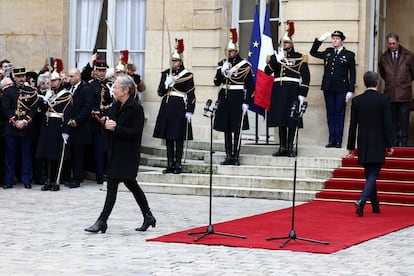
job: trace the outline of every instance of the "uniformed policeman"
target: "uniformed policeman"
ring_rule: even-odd
[[[346,103],[352,98],[355,87],[356,75],[355,58],[355,54],[343,46],[345,37],[342,31],[335,31],[332,33],[328,32],[315,39],[309,54],[315,57],[324,60],[324,71],[321,89],[324,93],[325,102],[327,113],[327,120],[329,132],[329,140],[326,147],[331,147],[342,148],[342,143]],[[328,47],[323,51],[317,51],[321,45],[328,37],[332,38],[332,47]]]
[[[30,189],[32,178],[32,143],[34,132],[34,127],[32,122],[36,112],[38,101],[38,96],[35,88],[25,85],[26,77],[26,72],[24,67],[13,68],[15,84],[4,88],[3,93],[3,99],[2,103],[3,111],[8,119],[4,129],[5,137],[5,161],[6,165],[5,174],[5,182],[2,188],[12,188],[15,183],[16,162],[18,150],[20,149],[21,155],[21,179],[25,188]]]
[[[247,114],[248,106],[253,100],[252,96],[254,88],[254,81],[250,63],[239,55],[239,49],[236,29],[230,29],[231,33],[230,40],[227,46],[227,58],[219,61],[214,81],[215,86],[220,86],[221,88],[218,94],[219,105],[218,105],[214,120],[214,129],[224,133],[225,147],[226,156],[225,160],[221,162],[221,165],[240,165],[239,156],[239,140],[242,120],[243,121],[242,130],[249,129]]]
[[[191,120],[195,107],[195,90],[193,74],[184,67],[183,60],[184,43],[182,39],[176,39],[175,51],[171,55],[171,68],[166,70],[161,73],[161,78],[158,90],[158,94],[162,99],[154,130],[153,137],[160,138],[166,140],[167,158],[167,166],[163,173],[170,173],[179,174],[182,172],[181,161],[183,154],[183,150],[184,140],[193,140]]]
[[[292,38],[294,26],[292,21],[288,21],[287,30],[281,41],[282,45],[278,52],[271,56],[269,61],[265,68],[265,73],[268,75],[274,74],[274,80],[268,117],[268,127],[279,127],[279,150],[271,155],[274,156],[285,156],[294,157],[296,153],[293,147],[294,138],[295,138],[296,127],[302,127],[302,122],[293,116],[291,116],[291,109],[294,108],[296,112],[302,104],[308,92],[310,79],[310,74],[307,62],[307,57],[295,51]],[[297,105],[293,105],[296,101]]]
[[[67,160],[69,159],[69,154],[68,147],[65,145],[65,151],[63,151],[63,144],[67,142],[69,129],[68,122],[67,109],[72,101],[72,95],[67,89],[61,88],[54,91],[48,90],[42,98],[41,104],[43,109],[47,109],[41,123],[39,140],[36,152],[36,158],[47,161],[47,180],[45,184],[41,189],[43,191],[51,190],[52,191],[58,191],[60,188],[57,182],[59,163],[62,157]],[[60,75],[57,71],[53,71],[51,75],[52,82],[62,79]],[[57,87],[59,84],[55,82]]]

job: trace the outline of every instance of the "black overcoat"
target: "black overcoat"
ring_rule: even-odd
[[[191,72],[187,72],[177,79],[172,88],[166,89],[164,83],[169,72],[169,70],[162,71],[162,74],[158,89],[158,93],[162,98],[162,99],[153,134],[153,137],[171,140],[193,140],[192,126],[191,122],[187,124],[187,120],[185,116],[186,112],[194,113],[195,107],[195,89],[193,75]],[[178,70],[172,71],[172,76],[179,76],[181,72],[185,69],[182,65]],[[171,92],[177,93],[184,96],[183,97],[175,96]]]
[[[358,155],[358,160],[360,164],[371,163],[384,163],[386,148],[390,148],[392,145],[392,129],[390,106],[389,98],[373,89],[368,89],[362,94],[352,99],[351,114],[347,147],[348,150],[353,150],[355,147],[355,142],[357,139]]]
[[[124,180],[133,180],[136,178],[139,166],[141,141],[144,124],[144,114],[143,107],[131,97],[121,106],[120,102],[115,102],[109,110],[108,115],[110,119],[116,121],[117,125],[114,131],[104,130],[107,153],[107,177],[111,179]]]
[[[242,103],[251,104],[253,100],[252,96],[254,89],[254,80],[250,63],[246,62],[230,76],[226,77],[222,74],[221,70],[223,63],[227,61],[231,64],[231,68],[238,65],[243,59],[238,55],[234,58],[226,60],[221,60],[218,64],[214,81],[215,86],[221,86],[218,96],[219,105],[214,118],[214,124],[213,128],[218,131],[225,132],[239,132],[240,128],[243,111],[242,110]],[[247,113],[243,119],[243,124],[242,129],[245,130],[249,129],[249,125]]]
[[[91,123],[90,117],[91,115],[92,105],[93,93],[88,83],[82,80],[73,94],[72,99],[72,104],[69,108],[68,112],[69,120],[71,119],[76,121],[77,125],[76,127],[71,127],[69,135],[69,144],[91,144],[92,140]]]

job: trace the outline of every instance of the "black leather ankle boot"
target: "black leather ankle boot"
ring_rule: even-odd
[[[107,225],[106,221],[105,221],[98,219],[93,225],[87,228],[85,228],[85,231],[95,233],[99,233],[97,232],[101,231],[101,233],[105,233],[107,229]]]
[[[154,216],[152,215],[151,211],[148,211],[148,212],[144,214],[144,221],[141,227],[134,229],[137,231],[146,231],[149,227],[150,226],[155,227],[156,225],[156,220]]]

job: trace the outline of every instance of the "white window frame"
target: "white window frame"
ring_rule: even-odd
[[[116,34],[114,34],[116,23],[116,6],[117,1],[123,1],[121,0],[108,0],[107,25],[107,42],[106,49],[99,49],[99,51],[107,53],[107,64],[111,67],[115,66],[118,60],[120,51],[125,49],[115,49],[116,42],[110,39],[116,40]],[[69,31],[68,54],[68,68],[72,68],[77,67],[81,69],[85,64],[76,64],[76,51],[89,51],[92,56],[92,49],[76,49],[76,36],[77,0],[69,2]],[[145,44],[144,40],[144,45],[143,49],[127,49],[131,54],[138,54],[141,56],[140,61],[136,65],[139,71],[138,73],[143,77],[144,72]],[[146,9],[144,9],[143,14],[137,15],[141,17],[146,18]],[[114,53],[114,58],[112,58],[110,53]],[[135,63],[136,61],[130,59],[130,61]],[[142,39],[146,40],[145,39],[145,35],[143,35]],[[146,28],[145,23],[142,27]],[[145,28],[143,33],[145,34]]]

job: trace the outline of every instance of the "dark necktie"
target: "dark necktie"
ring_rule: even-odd
[[[393,52],[393,60],[394,64],[397,64],[397,52]]]
[[[336,50],[335,48],[335,56],[337,56],[338,52],[337,48]]]

